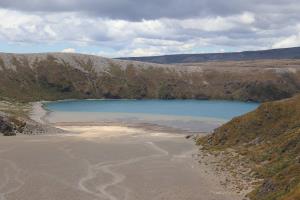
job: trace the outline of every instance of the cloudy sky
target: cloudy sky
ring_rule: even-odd
[[[31,52],[75,52],[93,54],[111,57],[130,56],[145,56],[166,54],[191,53],[224,52],[300,46],[300,0],[294,0],[155,0],[17,0],[0,0],[0,51],[24,53]]]

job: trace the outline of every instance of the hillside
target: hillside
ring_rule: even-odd
[[[264,179],[263,183],[253,192],[249,195],[252,200],[295,200],[300,199],[300,95],[289,99],[262,104],[258,109],[243,116],[235,118],[228,123],[215,130],[213,134],[197,140],[199,144],[203,145],[207,150],[215,151],[224,150],[228,148],[234,149],[247,158],[253,171],[256,172],[257,177]]]
[[[242,61],[251,60],[274,59],[300,59],[300,47],[295,47],[293,48],[273,49],[269,50],[257,51],[231,52],[233,53],[218,53],[196,54],[186,54],[166,55],[160,56],[138,57],[132,57],[118,58],[124,60],[130,60],[146,62],[155,63],[165,64],[184,63],[206,62],[211,61]]]
[[[139,99],[143,98],[178,99],[225,99],[263,101],[275,100],[289,97],[300,91],[300,60],[270,60],[254,61],[197,63],[188,65],[163,65],[110,59],[94,56],[78,54],[51,53],[45,54],[10,54],[0,53],[0,98],[6,97],[17,100],[25,101],[52,100],[72,98],[132,98]]]

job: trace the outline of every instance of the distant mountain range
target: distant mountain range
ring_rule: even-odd
[[[219,53],[197,54],[188,54],[166,55],[160,56],[138,57],[131,57],[119,58],[117,59],[128,60],[139,61],[146,62],[164,64],[187,63],[207,62],[210,61],[242,61],[251,60],[274,59],[300,59],[300,47],[295,47],[293,48],[288,48],[276,49],[256,51],[233,52],[231,53]]]

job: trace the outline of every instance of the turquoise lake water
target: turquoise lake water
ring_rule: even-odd
[[[230,120],[234,117],[241,115],[253,110],[260,105],[257,103],[249,102],[229,101],[207,100],[72,100],[70,101],[63,101],[51,102],[46,104],[46,108],[52,111],[72,112],[107,113],[117,113],[140,114],[161,115],[193,117],[215,118],[216,119]]]

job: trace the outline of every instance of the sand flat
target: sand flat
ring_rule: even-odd
[[[53,124],[70,123],[81,123],[85,124],[89,123],[118,124],[128,125],[129,124],[135,125],[144,124],[149,124],[153,126],[167,127],[169,129],[173,129],[182,130],[186,132],[210,132],[224,123],[228,120],[226,120],[204,117],[175,116],[169,115],[152,114],[132,113],[109,113],[77,112],[73,112],[55,111],[47,112],[45,116],[44,113],[39,111],[39,105],[36,105],[36,109],[32,116],[35,120],[39,118],[41,114],[43,114],[42,119],[48,122]]]
[[[59,127],[77,133],[60,135],[1,137],[0,144],[0,200],[13,200],[17,199],[28,200],[59,200],[63,199],[68,200],[93,200],[97,199],[102,200],[157,200],[163,199],[168,200],[235,200],[242,199],[242,195],[229,191],[221,186],[217,176],[210,172],[208,166],[199,164],[193,155],[197,154],[197,148],[192,141],[187,139],[181,134],[148,131],[143,129],[118,126],[72,126]]]

